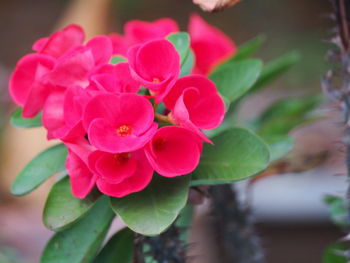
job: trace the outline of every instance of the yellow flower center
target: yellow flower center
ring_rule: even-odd
[[[159,83],[162,81],[158,78],[153,78],[152,82],[155,83]]]
[[[122,125],[117,128],[117,135],[121,137],[126,137],[130,136],[133,130],[133,128],[131,126],[127,125]]]

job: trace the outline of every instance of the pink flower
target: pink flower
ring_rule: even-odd
[[[143,149],[129,153],[123,153],[115,154],[97,151],[90,155],[89,162],[91,168],[97,176],[97,180],[96,183],[99,190],[104,194],[115,197],[122,197],[131,193],[143,190],[151,181],[153,174],[153,170],[145,156]]]
[[[172,33],[178,32],[179,30],[177,23],[173,20],[169,18],[163,18],[150,22],[142,21],[138,20],[134,20],[130,21],[125,24],[124,29],[125,34],[129,41],[131,45],[143,43],[152,40],[159,38],[164,38],[168,35]]]
[[[173,20],[165,18],[150,22],[133,20],[125,25],[125,35],[97,36],[84,44],[84,32],[79,26],[73,25],[35,42],[33,49],[38,53],[26,55],[18,63],[11,77],[10,84],[10,93],[16,103],[23,107],[23,117],[32,117],[42,110],[42,122],[48,133],[48,139],[60,139],[68,148],[66,167],[69,174],[73,196],[84,199],[95,185],[104,194],[116,197],[122,197],[142,190],[151,182],[154,171],[165,177],[173,177],[188,174],[194,171],[200,160],[203,141],[212,142],[202,133],[202,129],[213,129],[221,124],[225,111],[225,105],[216,88],[215,84],[203,75],[191,75],[180,78],[180,57],[174,45],[163,37],[178,31],[178,26]],[[193,15],[190,22],[191,44],[196,56],[196,71],[207,75],[213,66],[234,53],[235,47],[232,41],[219,30],[206,24],[199,16]],[[157,115],[157,119],[170,122],[176,125],[159,128],[155,118],[153,99],[156,105],[162,101],[166,107],[163,113],[168,116]],[[109,63],[114,52],[126,55],[129,61],[113,65]],[[147,88],[151,94],[138,95],[140,86]]]
[[[45,54],[49,55],[55,58],[58,58],[62,56],[66,53],[79,46],[83,44],[84,38],[84,33],[83,29],[79,26],[74,24],[68,26],[62,30],[54,33],[48,37],[42,38],[35,42],[33,46],[33,50],[39,52],[37,53]]]
[[[190,18],[189,27],[189,32],[191,39],[191,46],[195,54],[195,66],[194,73],[198,73],[206,75],[209,74],[213,67],[217,64],[233,55],[236,51],[236,47],[233,41],[221,31],[219,29],[208,24],[197,14],[193,14]]]
[[[47,82],[45,78],[55,65],[54,59],[49,56],[41,54],[30,54],[23,57],[17,64],[15,69],[10,78],[9,87],[10,93],[14,101],[19,105],[24,107],[23,116],[29,118],[34,117],[42,108],[45,101],[51,90],[51,86]]]
[[[73,151],[69,150],[66,162],[66,168],[70,178],[71,188],[73,194],[76,198],[80,198],[82,199],[86,197],[90,192],[94,186],[96,181],[96,175],[94,175],[88,167],[79,156],[74,153]]]
[[[137,20],[133,20],[126,23],[124,27],[125,36],[115,33],[109,35],[112,41],[113,45],[113,54],[117,54],[121,55],[126,56],[128,48],[136,44],[141,44],[154,39],[163,38],[172,33],[178,32],[179,30],[177,23],[173,20],[169,18],[163,18],[150,22],[143,21]]]
[[[48,139],[57,138],[66,141],[85,135],[86,132],[82,124],[82,118],[85,107],[92,97],[109,92],[117,93],[124,92],[131,92],[136,93],[139,88],[139,84],[132,79],[130,73],[127,63],[119,63],[121,64],[114,65],[106,64],[99,68],[90,78],[90,83],[88,87],[84,88],[80,86],[70,86],[67,88],[62,87],[54,89],[48,97],[47,101],[44,106],[43,115],[43,125],[48,131]]]
[[[156,96],[156,102],[160,102],[162,100],[169,90],[178,76],[180,69],[180,57],[174,46],[167,40],[162,39],[160,40],[155,40],[147,42],[145,44],[134,46],[128,50],[128,58],[132,76],[143,85],[151,90]]]
[[[225,112],[225,105],[216,88],[215,84],[206,77],[199,75],[188,75],[177,80],[177,81],[164,100],[166,107],[171,110],[170,117],[176,123],[197,132],[204,140],[208,141],[205,136],[198,132],[198,129],[212,129],[218,127],[223,120]]]
[[[63,107],[64,103],[65,93],[66,90],[63,88],[57,88],[55,91],[50,94],[45,102],[42,117],[43,126],[47,129],[48,132],[47,137],[49,139],[57,138],[56,134],[55,136],[55,131],[59,129],[65,125],[64,118],[64,111]]]
[[[68,154],[66,162],[66,168],[70,178],[72,192],[75,197],[80,198],[85,198],[91,191],[95,184],[97,175],[94,174],[88,166],[88,159],[91,153],[93,153],[94,149],[84,138],[79,139],[73,142],[64,144],[68,147]]]
[[[74,49],[67,53],[63,56],[58,59],[56,65],[48,77],[50,81],[53,85],[62,86],[66,87],[78,85],[82,87],[86,87],[89,83],[89,77],[97,67],[109,62],[112,54],[112,46],[111,42],[109,38],[105,36],[99,36],[93,38],[84,46],[80,46]]]
[[[187,129],[175,126],[167,126],[159,129],[152,139],[150,143],[146,145],[145,150],[146,155],[152,166],[160,175],[167,177],[172,177],[191,173],[197,166],[199,162],[202,149],[202,143],[199,136]]]
[[[68,155],[66,163],[66,168],[70,177],[71,186],[73,195],[78,198],[85,198],[90,192],[95,184],[101,192],[107,195],[117,197],[122,197],[131,193],[143,190],[151,181],[153,174],[153,169],[150,165],[142,149],[129,153],[123,153],[115,154],[98,151],[83,138],[73,142],[65,143],[68,148]]]
[[[100,67],[94,74],[91,78],[93,80],[95,88],[99,90],[104,90],[109,92],[132,93],[137,93],[140,86],[139,82],[135,81],[132,77],[130,71],[128,63],[124,62],[114,65],[106,64]]]
[[[48,139],[56,138],[65,141],[70,140],[84,136],[86,132],[82,124],[82,117],[85,106],[91,98],[91,94],[87,90],[77,86],[73,86],[66,89],[62,88],[56,90],[50,94],[44,106],[43,114],[42,118],[44,127],[48,130]]]
[[[126,57],[127,51],[130,46],[128,39],[124,36],[118,33],[113,33],[108,35],[111,40],[113,49],[113,55],[117,55]]]
[[[88,132],[89,142],[99,150],[112,153],[121,153],[134,151],[141,148],[151,139],[157,128],[157,124],[153,122],[154,118],[154,114],[152,104],[146,99],[139,95],[130,93],[124,93],[120,94],[103,94],[95,96],[86,106],[83,118],[83,123],[85,128]]]

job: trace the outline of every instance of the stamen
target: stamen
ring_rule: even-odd
[[[153,78],[153,81],[151,82],[155,83],[159,83],[162,81],[158,78]]]
[[[122,125],[117,128],[117,135],[121,137],[126,137],[130,136],[133,130],[133,128],[131,126],[127,125]]]

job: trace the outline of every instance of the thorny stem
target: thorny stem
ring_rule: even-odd
[[[181,235],[184,230],[174,224],[166,231],[158,236],[152,237],[148,237],[140,235],[135,235],[135,248],[134,259],[133,263],[157,262],[158,263],[186,263],[186,252],[187,248],[186,243],[181,237]]]
[[[212,223],[217,238],[216,243],[220,258],[220,263],[260,263],[264,262],[264,257],[262,249],[260,246],[260,241],[255,233],[249,209],[240,204],[235,191],[230,184],[210,187],[210,192],[212,199],[212,210],[213,214]]]
[[[336,25],[337,34],[331,41],[336,44],[338,49],[334,50],[329,53],[328,57],[330,61],[335,63],[337,67],[334,69],[329,71],[323,80],[323,86],[328,95],[336,100],[342,107],[344,122],[344,143],[346,147],[346,154],[345,161],[348,179],[350,176],[350,2],[347,0],[330,0],[333,6]],[[348,203],[350,199],[350,185],[348,185],[346,196]],[[340,80],[336,82],[333,80]]]
[[[134,241],[134,245],[135,249],[134,250],[134,254],[133,263],[145,263],[144,259],[143,250],[143,245],[142,240],[143,242],[143,237],[139,234],[135,234]]]

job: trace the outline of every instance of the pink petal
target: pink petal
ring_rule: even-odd
[[[48,131],[50,135],[51,133],[50,140],[52,137],[52,132],[64,126],[65,125],[64,118],[63,104],[64,102],[65,90],[61,89],[53,92],[49,95],[45,103],[43,110],[42,121],[43,121],[43,125]]]
[[[146,99],[139,95],[128,93],[121,94],[103,94],[95,96],[86,106],[84,116],[84,125],[87,130],[90,124],[94,119],[99,118],[105,119],[115,130],[122,125],[130,125],[136,134],[139,135],[148,130],[152,123],[153,123],[154,115],[152,104]]]
[[[33,48],[40,53],[49,55],[55,58],[58,58],[62,56],[66,53],[79,46],[82,45],[84,38],[84,34],[83,30],[80,26],[76,25],[70,25],[62,30],[55,33],[50,36],[43,45],[43,39],[35,43]]]
[[[41,83],[38,82],[34,82],[29,93],[25,104],[23,108],[23,114],[22,112],[23,117],[27,118],[31,118],[37,115],[41,109],[42,109],[46,99],[50,93],[51,89],[50,85],[45,85]]]
[[[175,84],[164,100],[166,107],[173,111],[172,116],[178,123],[182,124],[189,121],[197,127],[201,129],[213,129],[220,125],[224,117],[225,111],[225,106],[224,102],[218,93],[215,84],[204,76],[198,75],[188,75],[177,80]],[[194,89],[198,94],[194,95]]]
[[[78,86],[72,86],[66,90],[65,88],[56,89],[50,94],[44,107],[43,116],[43,122],[44,126],[48,131],[49,138],[55,138],[66,141],[79,137],[84,136],[86,132],[82,124],[82,115],[84,107],[90,98],[85,90]]]
[[[82,47],[76,49],[64,56],[59,59],[53,71],[49,74],[49,79],[52,84],[66,87],[73,86],[78,85],[76,86],[86,87],[88,84],[88,77],[95,64],[93,54],[89,48]]]
[[[141,46],[136,55],[135,67],[135,71],[142,77],[146,80],[152,82],[156,78],[160,81],[167,79],[169,75],[174,76],[178,75],[180,65],[179,62],[179,55],[176,50],[172,43],[166,40],[153,40],[155,41],[150,41],[145,44]]]
[[[114,88],[109,88],[106,90],[113,92],[126,92],[135,93],[139,90],[140,84],[132,78],[129,67],[128,63],[124,62],[115,65],[107,64],[104,65],[98,68],[95,72],[96,75],[108,75],[113,78],[114,83],[113,84]]]
[[[221,97],[217,94],[213,94],[213,95],[200,99],[193,103],[190,99],[185,99],[185,103],[189,111],[190,118],[191,122],[195,124],[198,128],[203,129],[213,129],[219,126],[222,122],[224,118],[225,112],[225,105]]]
[[[234,43],[230,38],[217,28],[212,26],[208,24],[197,14],[193,14],[190,18],[189,27],[189,32],[191,39],[191,46],[195,54],[196,63],[194,72],[204,74],[206,75],[210,73],[210,71],[215,65],[233,55],[236,51],[236,47]]]
[[[111,125],[115,123],[117,118],[120,114],[120,95],[116,94],[101,94],[92,98],[86,106],[83,116],[83,122],[85,129],[88,129],[91,123],[94,119],[101,118],[108,120]]]
[[[137,93],[140,87],[140,84],[132,78],[130,70],[129,65],[128,63],[119,63],[115,65],[115,72],[116,80],[119,86],[122,87],[122,91],[125,92],[133,93]]]
[[[94,170],[99,174],[99,178],[111,184],[116,184],[121,182],[134,174],[137,168],[137,161],[131,157],[131,153],[113,154],[98,151],[99,154],[94,154],[92,165],[94,166]]]
[[[98,149],[102,151],[113,153],[120,153],[133,151],[141,148],[150,141],[157,128],[156,124],[152,125],[150,129],[146,132],[140,136],[132,134],[126,137],[122,137],[117,135],[117,128],[111,125],[103,119],[95,119],[91,124],[88,131],[89,139],[90,143]]]
[[[129,46],[129,41],[123,36],[117,33],[113,33],[109,35],[109,36],[112,42],[113,52],[114,55],[119,55],[126,56],[127,50]]]
[[[166,126],[168,127],[163,127],[157,131],[152,140],[145,148],[145,153],[153,168],[161,175],[168,177],[172,177],[191,173],[198,165],[202,148],[201,139],[196,134],[185,128],[173,126]]]
[[[120,95],[120,110],[121,114],[118,117],[116,123],[118,126],[126,124],[132,126],[133,130],[136,135],[140,135],[148,130],[152,124],[154,120],[154,110],[152,104],[145,98],[139,95],[129,93],[125,93]]]
[[[83,161],[73,152],[69,149],[66,164],[66,168],[70,177],[71,187],[73,195],[77,198],[81,198],[82,199],[86,197],[91,191],[95,184],[96,178]]]
[[[187,95],[192,95],[188,93],[192,93],[193,89],[188,88],[190,89],[185,90],[184,92],[179,98],[176,104],[174,109],[169,115],[170,120],[171,120],[175,123],[190,130],[198,135],[204,141],[212,144],[212,141],[203,134],[199,128],[192,122],[190,118],[191,118],[187,105],[186,106],[184,97]]]
[[[126,23],[124,27],[125,34],[129,41],[133,44],[143,43],[147,41],[159,38],[163,38],[172,33],[180,31],[179,30],[177,23],[173,20],[169,18],[164,18],[149,22],[137,20],[133,20]]]
[[[54,67],[55,61],[50,57],[45,55],[37,54],[30,54],[23,57],[17,64],[15,69],[10,78],[9,87],[10,93],[14,101],[19,105],[24,106],[31,91],[33,84],[37,87],[41,81],[44,76]]]
[[[179,55],[174,46],[169,41],[161,39],[147,42],[142,45],[135,46],[129,49],[128,54],[128,59],[132,76],[143,85],[155,92],[166,90],[172,79],[174,79],[178,77],[180,69],[180,60]]]
[[[70,151],[71,151],[76,155],[88,166],[89,166],[89,157],[97,150],[83,137],[79,138],[74,139],[76,140],[68,141],[64,141],[64,143]]]
[[[116,184],[111,184],[104,180],[99,178],[97,181],[97,185],[100,191],[105,194],[111,196],[120,198],[129,194],[143,190],[151,181],[153,174],[153,170],[145,156],[142,149],[141,150],[131,153],[132,158],[137,161],[137,168],[133,175],[127,178],[120,183]]]
[[[82,121],[83,116],[83,112],[87,103],[90,101],[91,97],[87,91],[79,86],[71,86],[66,90],[64,100],[64,119],[67,124],[71,126],[75,126],[78,122]]]
[[[95,65],[99,65],[101,64],[108,63],[111,58],[113,49],[111,39],[106,36],[98,36],[93,38],[85,45],[90,48],[93,55],[95,61]]]
[[[43,48],[46,44],[49,39],[49,37],[44,37],[39,39],[33,44],[32,49],[33,51],[37,51],[38,52],[43,49]]]
[[[55,138],[59,139],[64,142],[73,141],[86,135],[86,132],[82,124],[82,122],[78,122],[77,124],[70,126],[66,124],[66,125],[59,128],[51,132],[52,137]]]
[[[94,90],[104,92],[120,93],[122,91],[122,87],[116,83],[116,79],[113,75],[105,74],[94,74],[94,75],[90,77],[90,84],[88,88],[86,89],[90,90]]]

